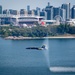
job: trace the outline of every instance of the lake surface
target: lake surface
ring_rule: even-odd
[[[0,38],[0,75],[75,75],[75,39],[52,39],[36,40],[6,40],[2,38]],[[48,50],[47,51],[45,50],[27,50],[26,47],[34,46],[36,47],[40,47],[44,44],[46,44],[48,46]]]

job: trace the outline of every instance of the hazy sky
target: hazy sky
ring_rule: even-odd
[[[27,9],[27,5],[31,5],[30,6],[31,9],[35,9],[36,7],[45,8],[48,2],[50,2],[50,5],[57,7],[61,6],[62,3],[69,3],[70,1],[71,5],[71,8],[74,4],[75,6],[75,0],[0,0],[0,5],[2,5],[3,9],[15,9],[20,10],[22,8],[23,9]]]

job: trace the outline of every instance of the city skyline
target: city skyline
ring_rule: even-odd
[[[60,6],[57,7],[51,4],[52,3],[48,1],[47,4],[45,2],[46,5],[42,7],[41,8],[38,4],[38,7],[36,6],[34,6],[34,10],[32,9],[30,4],[28,4],[27,3],[26,8],[21,7],[19,10],[15,8],[15,9],[10,7],[10,5],[8,10],[7,6],[6,9],[3,9],[3,5],[0,5],[0,12],[1,18],[0,16],[1,20],[1,24],[5,23],[6,24],[10,24],[11,20],[12,19],[12,20],[16,23],[19,22],[17,23],[22,24],[34,24],[37,18],[37,23],[39,23],[39,20],[44,20],[44,22],[51,24],[47,21],[49,20],[53,20],[49,22],[53,22],[52,23],[56,21],[54,21],[55,19],[58,23],[61,22],[66,22],[72,20],[70,19],[75,19],[75,5],[72,6],[70,2],[65,2],[67,3],[63,2],[65,3],[62,2],[60,5]],[[14,15],[17,16],[17,17],[16,19],[16,17],[14,18],[15,20],[15,21],[11,18],[7,18],[10,16],[11,17],[12,14],[14,16]],[[15,6],[19,8],[18,5],[19,2],[16,4],[13,5],[13,4],[12,2],[13,7],[14,6],[17,5]],[[36,17],[37,15],[39,18],[39,19]],[[41,2],[40,4],[42,5]],[[19,18],[22,17],[24,18]],[[17,22],[17,20],[18,17],[18,20]],[[23,3],[22,1],[21,3]],[[10,4],[9,2],[8,6],[9,4]],[[35,3],[37,4],[39,3]],[[42,8],[42,12],[41,10]],[[31,18],[32,17],[34,18]],[[23,21],[25,22],[22,22]]]
[[[62,5],[60,4],[67,3],[71,3],[71,8],[73,6],[75,1],[73,0],[56,0],[58,1],[52,0],[40,0],[42,1],[35,0],[37,1],[33,0],[19,0],[18,2],[11,0],[12,1],[8,0],[0,0],[0,5],[2,5],[4,11],[4,9],[13,9],[18,10],[23,9],[27,9],[27,5],[30,5],[30,9],[36,9],[36,7],[40,7],[42,9],[46,7],[48,2],[50,2],[50,6],[51,5],[55,7],[60,7]]]

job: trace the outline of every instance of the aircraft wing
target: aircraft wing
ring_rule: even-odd
[[[29,48],[25,48],[28,49],[38,49],[38,47],[27,47]]]

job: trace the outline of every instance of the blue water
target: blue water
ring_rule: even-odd
[[[5,40],[2,38],[0,38],[0,75],[43,75],[41,74],[46,75],[75,75],[75,74],[74,70],[73,72],[67,71],[65,72],[65,68],[64,69],[64,71],[62,71],[60,72],[59,70],[62,67],[66,67],[68,70],[68,67],[75,67],[75,39],[52,39],[36,40]],[[31,46],[35,46],[39,47],[43,45],[44,44],[45,44],[49,46],[49,47],[48,51],[46,51],[40,50],[42,51],[34,50],[27,50],[24,48]],[[50,67],[58,67],[56,68],[60,67],[59,69],[58,69],[59,72],[53,72],[54,71],[56,70],[54,68],[53,71],[50,70]]]

